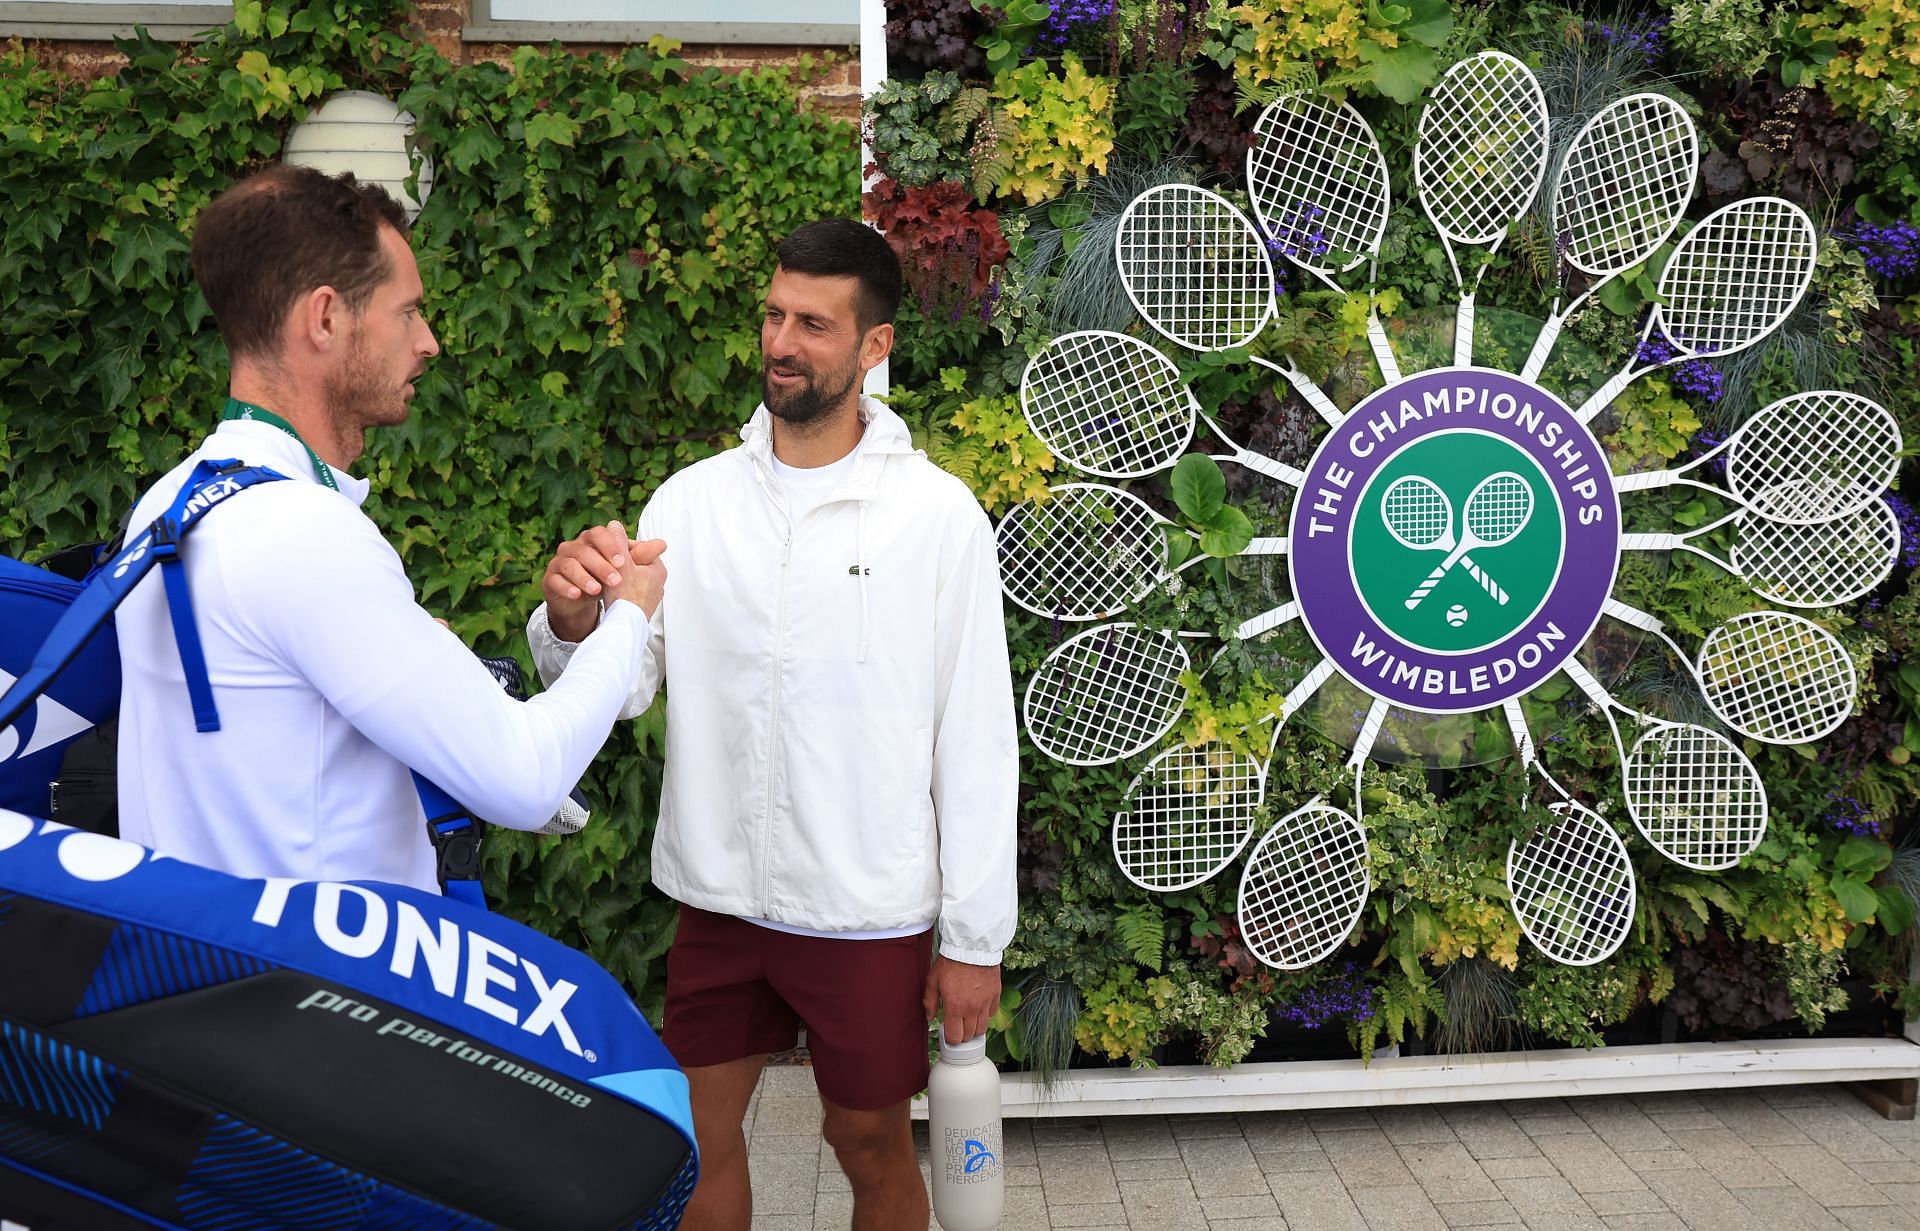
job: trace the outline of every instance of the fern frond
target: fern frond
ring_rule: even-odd
[[[1130,908],[1115,920],[1116,933],[1122,945],[1136,962],[1156,972],[1161,971],[1165,953],[1165,918],[1161,908],[1152,904],[1142,904]]]

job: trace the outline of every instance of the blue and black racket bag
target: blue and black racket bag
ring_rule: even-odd
[[[123,1228],[613,1231],[674,1227],[697,1173],[685,1079],[622,988],[592,960],[525,927],[459,901],[388,884],[247,880],[168,858],[125,841],[0,810],[0,1217],[35,1231],[118,1231]]]

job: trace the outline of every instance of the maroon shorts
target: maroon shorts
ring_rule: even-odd
[[[895,939],[849,940],[784,933],[682,904],[668,960],[663,1043],[682,1067],[702,1067],[793,1048],[804,1025],[821,1096],[841,1107],[868,1111],[909,1099],[925,1088],[929,1072],[927,1024],[922,1001],[931,959],[932,931]]]

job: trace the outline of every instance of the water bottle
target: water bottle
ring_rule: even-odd
[[[1000,1225],[1004,1207],[1004,1170],[1001,1155],[1001,1113],[999,1073],[986,1058],[986,1035],[956,1044],[948,1043],[942,1033],[938,1063],[932,1068],[928,1088],[930,1149],[933,1210],[943,1231],[992,1231]]]

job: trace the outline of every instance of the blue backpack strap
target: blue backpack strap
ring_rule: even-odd
[[[467,809],[438,786],[414,770],[411,778],[423,805],[429,837],[436,853],[436,875],[443,894],[482,909],[487,909],[480,878],[480,859],[485,826]]]
[[[195,467],[172,506],[141,535],[100,567],[52,628],[30,666],[0,698],[0,729],[16,721],[62,670],[76,658],[89,639],[109,621],[113,613],[156,562],[178,557],[179,542],[200,519],[231,495],[257,484],[286,477],[265,467],[247,467],[234,460],[202,461]],[[178,638],[184,623],[191,636],[191,647],[182,644],[182,661],[188,672],[190,695],[195,692],[194,667],[198,666],[198,687],[206,692],[208,714],[217,729],[217,714],[212,712],[211,693],[188,598],[175,599],[169,586],[169,606]],[[195,694],[196,724],[201,720],[201,704]]]

